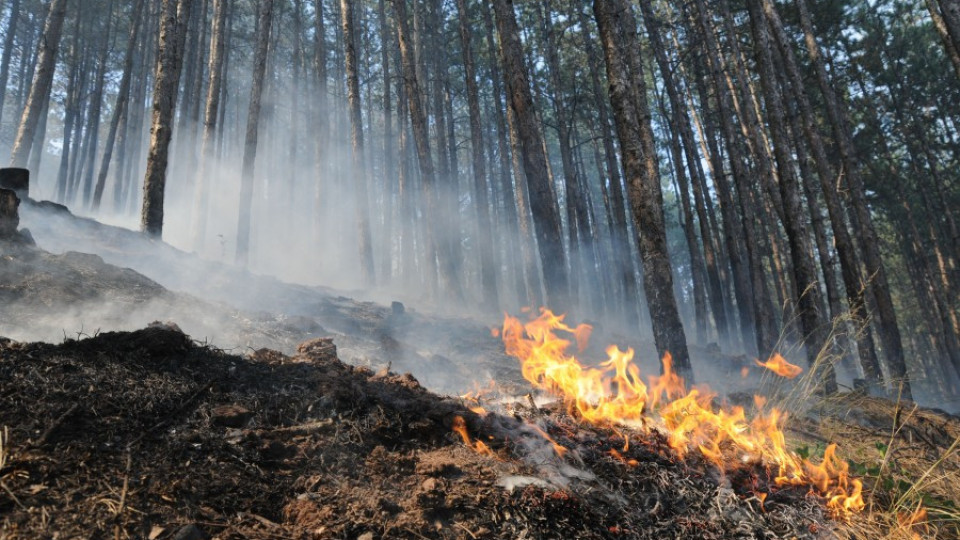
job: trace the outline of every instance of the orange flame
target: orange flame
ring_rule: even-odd
[[[922,505],[918,505],[916,509],[911,512],[898,512],[896,517],[901,528],[909,531],[912,539],[919,539],[923,537],[914,530],[919,529],[924,533],[929,533],[929,529],[927,525],[928,516],[927,511]]]
[[[487,445],[481,441],[473,441],[468,433],[464,419],[459,416],[455,416],[453,420],[452,427],[453,431],[459,434],[466,446],[483,455],[487,455],[492,457],[496,457],[492,450]]]
[[[765,368],[783,377],[791,379],[796,377],[803,372],[802,368],[789,362],[778,353],[774,353],[772,357],[768,361],[763,363],[756,361],[757,365]]]
[[[639,368],[633,361],[634,351],[611,346],[606,351],[609,359],[595,367],[584,366],[575,356],[567,353],[573,341],[560,335],[572,336],[580,352],[585,349],[591,328],[587,325],[572,327],[564,322],[564,315],[557,315],[544,308],[539,316],[526,323],[508,315],[504,319],[502,337],[507,353],[520,359],[523,376],[534,386],[562,398],[569,412],[578,414],[586,422],[610,427],[629,425],[647,431],[653,424],[666,434],[669,445],[681,458],[694,449],[724,471],[748,462],[762,462],[775,469],[775,484],[780,485],[807,485],[824,497],[828,508],[837,516],[846,516],[863,508],[862,483],[849,477],[848,464],[835,456],[835,445],[828,446],[821,463],[815,464],[787,450],[782,428],[787,416],[775,408],[748,420],[742,407],[717,407],[714,403],[714,395],[704,388],[687,389],[683,379],[674,372],[670,355],[664,355],[662,374],[642,380]],[[788,363],[779,355],[775,355],[764,367],[779,366],[795,377],[801,369]],[[759,410],[765,405],[765,399],[757,397],[755,402]],[[464,431],[461,435],[470,445]]]

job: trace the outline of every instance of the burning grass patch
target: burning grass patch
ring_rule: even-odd
[[[134,332],[107,333],[58,345],[4,342],[0,349],[0,423],[7,427],[0,497],[0,523],[3,538],[99,537],[168,539],[173,538],[441,538],[814,538],[834,536],[841,525],[828,519],[821,499],[798,487],[771,491],[765,501],[757,495],[769,480],[763,467],[753,466],[722,476],[708,460],[693,454],[681,461],[657,431],[632,437],[625,449],[623,430],[584,424],[558,405],[538,406],[520,401],[501,414],[479,415],[463,400],[428,393],[413,377],[343,364],[328,339],[304,343],[293,357],[261,349],[244,358],[197,345],[174,326],[157,325]],[[489,447],[489,456],[474,452],[453,429],[460,421],[467,435]]]

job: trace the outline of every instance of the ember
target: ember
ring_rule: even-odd
[[[759,413],[750,420],[742,407],[718,407],[714,405],[714,395],[705,388],[687,389],[684,380],[673,371],[670,354],[664,355],[662,374],[648,377],[644,384],[639,368],[633,361],[634,351],[611,346],[606,351],[609,359],[595,367],[587,367],[567,351],[574,341],[581,353],[586,347],[592,329],[589,325],[568,326],[563,316],[542,308],[540,316],[525,323],[507,314],[501,334],[507,353],[521,360],[523,376],[535,387],[560,397],[570,412],[590,423],[607,427],[626,426],[646,432],[656,429],[664,433],[671,448],[681,457],[695,449],[724,472],[734,470],[748,463],[763,463],[773,472],[775,485],[807,486],[824,498],[834,516],[845,517],[864,508],[861,480],[850,478],[847,463],[836,457],[836,445],[828,445],[820,464],[815,463],[787,450],[783,430],[787,415],[774,407],[764,411],[766,400],[758,395],[755,400]],[[778,354],[763,366],[790,378],[796,376],[801,368],[788,363]],[[466,443],[472,446],[468,435],[455,427]]]

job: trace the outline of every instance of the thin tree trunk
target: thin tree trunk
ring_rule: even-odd
[[[127,115],[133,67],[133,56],[136,49],[140,31],[143,8],[147,0],[137,0],[132,14],[128,45],[124,57],[122,75],[105,145],[98,174],[91,208],[95,212],[99,211],[119,128],[121,119]]]
[[[39,47],[38,62],[14,143],[10,161],[12,167],[26,167],[41,116],[50,95],[66,10],[68,0],[51,0],[48,14]]]
[[[828,119],[840,152],[855,218],[852,222],[856,236],[861,239],[866,275],[870,277],[869,286],[875,296],[880,327],[880,336],[892,377],[901,385],[901,395],[909,400],[912,396],[906,370],[904,350],[888,281],[879,246],[879,240],[866,200],[860,161],[854,146],[850,124],[827,74],[813,30],[805,0],[795,0],[799,12],[808,50],[826,106]]]
[[[630,202],[639,236],[638,243],[643,264],[644,283],[656,346],[660,355],[672,354],[676,371],[692,383],[693,374],[687,349],[686,339],[673,292],[673,281],[669,256],[667,249],[660,178],[653,139],[651,122],[641,64],[634,55],[638,54],[636,39],[637,28],[630,6],[620,0],[594,0],[593,7],[604,51],[610,95],[622,155],[623,167],[628,181]],[[627,41],[621,44],[621,36]]]
[[[209,191],[214,170],[214,162],[216,158],[216,133],[218,116],[221,106],[221,88],[223,84],[225,48],[224,44],[227,14],[230,0],[214,0],[211,40],[209,45],[208,80],[204,114],[199,170],[194,179],[194,190],[192,220],[192,243],[195,249],[203,247],[206,235]]]
[[[735,116],[731,93],[722,74],[724,67],[714,33],[710,30],[706,8],[700,0],[694,5],[696,26],[702,39],[711,81],[715,91],[723,138],[726,142],[733,180],[737,186],[737,195],[740,200],[741,213],[737,215],[735,201],[725,174],[713,127],[709,118],[704,116],[702,137],[708,146],[713,178],[720,202],[720,209],[724,223],[724,237],[733,275],[734,292],[736,297],[743,345],[747,352],[755,351],[763,359],[772,353],[778,337],[772,326],[773,318],[766,292],[765,274],[756,233],[757,219],[753,212],[758,205],[754,203],[754,188],[759,182],[750,175],[745,165],[739,137],[733,120]],[[701,104],[708,104],[708,96],[702,73],[697,73],[697,81]],[[702,62],[695,64],[699,71],[703,70]]]
[[[258,146],[259,124],[269,41],[271,33],[274,0],[260,0],[257,17],[257,34],[252,71],[252,85],[247,118],[241,178],[240,203],[235,262],[242,266],[246,266],[249,259],[255,167]]]
[[[143,187],[144,191],[141,213],[141,230],[149,236],[159,238],[162,234],[164,211],[164,196],[169,148],[172,132],[182,61],[182,50],[185,33],[186,14],[193,0],[163,0],[157,67],[154,85],[154,99],[151,132],[151,138]]]
[[[782,93],[777,83],[771,50],[772,44],[761,0],[747,0],[756,55],[765,97],[766,109],[772,137],[779,176],[779,185],[784,207],[784,224],[789,242],[794,278],[795,295],[809,366],[819,371],[818,377],[814,379],[818,385],[822,383],[825,392],[830,395],[837,391],[836,379],[832,364],[827,360],[819,363],[821,351],[825,348],[827,330],[818,306],[822,305],[819,281],[812,258],[812,251],[803,209],[803,204],[786,130],[785,113],[782,107]]]
[[[20,0],[14,0],[10,6],[9,21],[6,34],[3,45],[3,52],[0,58],[0,125],[2,121],[3,110],[6,98],[10,64],[15,38],[20,17]]]
[[[392,0],[397,21],[398,37],[400,47],[404,82],[421,176],[422,187],[424,194],[424,216],[437,216],[437,191],[436,178],[430,148],[426,122],[427,118],[420,98],[421,92],[413,56],[413,48],[407,16],[405,0]],[[424,229],[425,244],[428,265],[433,266],[438,259],[440,265],[439,278],[442,290],[456,294],[461,290],[457,275],[453,271],[453,263],[447,259],[448,252],[439,248],[432,230],[428,227]]]
[[[494,0],[493,4],[500,42],[500,59],[503,66],[511,109],[516,117],[516,126],[522,149],[523,166],[529,188],[530,202],[534,217],[537,240],[547,293],[548,304],[559,312],[567,310],[569,302],[568,277],[563,245],[561,221],[556,198],[551,185],[541,131],[537,121],[529,79],[512,0]]]
[[[852,323],[858,330],[858,349],[861,367],[869,384],[878,389],[884,384],[872,335],[866,317],[859,257],[846,225],[835,179],[829,168],[829,162],[824,144],[816,125],[816,118],[809,100],[791,45],[775,7],[768,0],[764,0],[764,8],[775,37],[800,109],[804,133],[813,153],[813,157],[833,232]],[[829,269],[824,268],[824,274],[828,275]]]
[[[950,59],[959,78],[960,76],[960,2],[954,0],[925,0],[928,9],[935,27],[942,40],[946,54]]]
[[[494,252],[492,238],[492,221],[490,217],[490,204],[488,198],[488,183],[484,155],[484,141],[479,100],[479,95],[471,41],[471,23],[466,0],[457,0],[460,33],[470,125],[475,202],[478,222],[478,239],[480,251],[480,275],[484,309],[493,310],[499,306]]]
[[[85,161],[89,163],[82,171],[83,196],[82,203],[85,208],[91,208],[93,190],[94,186],[93,175],[96,162],[96,155],[99,143],[99,137],[104,86],[111,38],[112,18],[114,1],[110,0],[107,11],[108,17],[102,37],[101,48],[98,55],[95,85],[91,98],[90,110],[88,118],[88,140],[85,146]]]

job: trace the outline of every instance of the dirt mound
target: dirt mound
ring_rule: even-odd
[[[744,486],[718,477],[704,464],[678,462],[658,440],[638,441],[616,458],[624,443],[619,434],[582,426],[560,413],[529,407],[530,418],[475,415],[459,401],[426,392],[413,377],[346,365],[337,359],[335,345],[326,339],[304,343],[294,357],[263,349],[243,358],[197,345],[174,326],[159,324],[133,332],[108,333],[58,345],[0,342],[0,417],[6,433],[0,476],[0,513],[4,538],[104,537],[129,538],[604,538],[829,536],[818,501],[801,493],[783,493],[780,501],[768,500],[765,514]],[[561,459],[541,457],[524,430],[535,422],[553,439],[578,449]],[[458,420],[489,443],[494,455],[478,454],[451,431]]]

